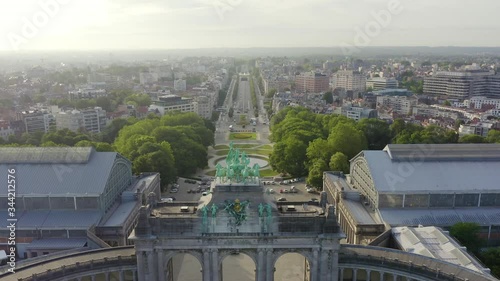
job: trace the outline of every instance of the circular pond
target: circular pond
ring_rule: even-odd
[[[248,157],[250,161],[249,166],[252,167],[253,167],[253,165],[257,164],[262,168],[268,165],[269,164],[267,160],[262,159],[253,157],[252,156],[248,156]],[[226,166],[225,159],[226,158],[221,158],[217,160],[215,164],[221,163],[220,164],[225,167]]]

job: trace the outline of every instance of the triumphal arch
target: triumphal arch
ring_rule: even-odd
[[[317,202],[277,202],[276,197],[272,190],[261,184],[258,165],[249,166],[249,157],[231,146],[224,166],[217,164],[216,177],[207,196],[202,196],[200,202],[193,203],[161,202],[154,194],[150,194],[147,205],[141,207],[138,224],[130,238],[135,241],[139,281],[173,281],[172,258],[179,253],[191,254],[200,262],[202,281],[222,281],[222,261],[226,256],[236,253],[247,254],[255,262],[255,281],[273,281],[276,261],[283,255],[289,253],[297,253],[303,255],[307,262],[307,280],[316,281],[338,281],[338,254],[340,247],[339,241],[343,236],[339,229],[335,216],[334,206],[327,204],[325,195]]]

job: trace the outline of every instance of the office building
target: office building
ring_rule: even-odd
[[[108,96],[106,90],[102,89],[78,89],[80,90],[70,91],[68,92],[68,96],[70,101],[84,99],[96,99],[100,97],[104,97]]]
[[[470,98],[474,96],[484,96],[492,98],[500,98],[500,75],[495,74],[495,71],[473,70],[468,71],[452,72],[438,72],[431,76],[426,77],[424,80],[424,94],[437,96],[443,98],[450,98],[462,100]]]
[[[58,112],[56,115],[56,125],[58,130],[65,129],[65,128],[75,132],[79,130],[79,129],[83,129],[88,132],[98,133],[99,132],[106,127],[107,122],[106,111],[99,107],[92,108],[94,109],[75,110],[63,112]]]
[[[298,74],[295,78],[295,82],[296,92],[303,93],[316,93],[327,92],[330,88],[329,84],[329,80],[330,80],[328,76],[320,73],[310,72]]]
[[[29,133],[40,132],[48,132],[50,127],[55,125],[55,116],[46,112],[38,111],[24,111],[22,112],[18,112],[16,116],[17,120],[21,120],[24,125],[24,132]]]
[[[413,107],[417,105],[417,99],[415,98],[404,96],[377,96],[377,108],[383,108],[387,109],[392,112],[400,114],[407,115],[411,114]]]
[[[398,87],[398,82],[395,78],[391,78],[375,77],[377,78],[372,78],[367,80],[366,83],[366,89],[370,88],[374,91],[388,89],[397,89]]]
[[[175,95],[162,95],[164,96],[159,96],[157,100],[152,101],[152,105],[149,108],[149,110],[157,110],[163,115],[169,112],[175,111],[184,112],[196,112],[195,104],[192,98],[187,98]]]
[[[366,91],[366,76],[358,71],[348,70],[342,70],[334,74],[334,89],[339,88],[345,89],[347,91],[352,91],[356,94]]]
[[[377,110],[369,108],[359,107],[350,105],[346,105],[346,106],[339,107],[334,110],[333,113],[345,116],[356,121],[358,121],[364,118],[377,118],[378,115]]]

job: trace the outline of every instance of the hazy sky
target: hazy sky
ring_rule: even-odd
[[[500,22],[497,14],[500,9],[500,0],[478,0],[474,1],[456,0],[259,0],[38,0],[2,0],[0,10],[0,50],[59,49],[156,49],[234,47],[320,47],[350,45],[387,46],[500,46]],[[392,13],[384,27],[377,28],[373,14],[383,10],[388,11],[389,3],[401,5],[397,13]],[[371,25],[373,34],[360,41],[359,30],[363,30]]]

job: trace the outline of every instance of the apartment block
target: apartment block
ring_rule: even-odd
[[[296,91],[302,93],[308,92],[311,93],[318,93],[325,92],[329,90],[329,77],[320,73],[308,72],[306,73],[301,73],[295,77],[295,83]]]
[[[358,71],[348,70],[342,70],[337,72],[334,76],[334,88],[342,88],[348,91],[352,91],[355,93],[365,92],[366,88],[366,76]]]

